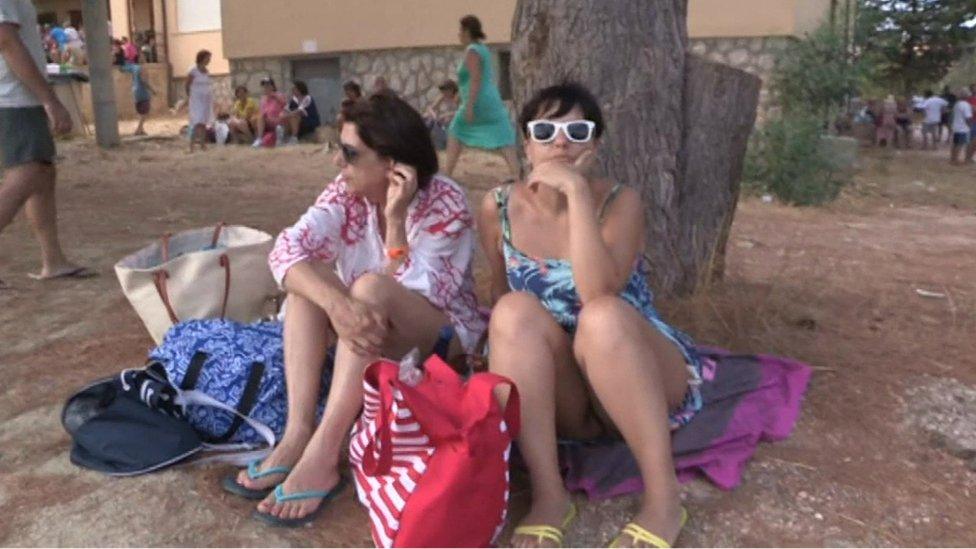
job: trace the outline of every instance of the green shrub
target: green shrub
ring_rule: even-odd
[[[769,120],[755,132],[749,144],[743,172],[743,187],[748,192],[772,194],[785,203],[802,206],[821,205],[836,199],[843,185],[843,175],[822,139],[822,124],[816,115],[792,114]]]

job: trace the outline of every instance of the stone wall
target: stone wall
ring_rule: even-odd
[[[712,61],[725,64],[745,71],[760,77],[764,81],[760,94],[758,121],[763,120],[765,114],[771,106],[769,97],[768,82],[769,77],[775,65],[775,57],[778,50],[790,38],[780,37],[757,37],[753,38],[720,38],[690,39],[689,44],[691,52]]]
[[[438,47],[434,48],[407,48],[338,53],[341,81],[357,81],[367,93],[378,76],[386,77],[389,86],[421,112],[439,97],[437,86],[447,78],[456,79],[456,70],[464,51],[459,47]],[[247,85],[252,94],[256,96],[260,93],[259,81],[269,76],[275,79],[280,91],[286,91],[282,84],[290,82],[292,75],[291,60],[287,58],[230,59],[231,75],[230,89],[239,84]],[[493,48],[495,72],[498,76],[499,58],[497,48]]]
[[[447,78],[456,79],[456,72],[463,50],[459,47],[446,47],[442,48],[413,48],[343,53],[340,62],[342,81],[353,80],[359,82],[366,89],[372,86],[375,79],[380,76],[387,78],[388,86],[421,111],[434,102],[439,95],[437,86]]]
[[[233,94],[232,75],[211,75],[214,103],[214,110],[215,114],[222,112],[229,112],[231,106],[233,102]],[[186,78],[182,76],[174,76],[172,83],[171,93],[175,101],[186,99],[185,86]]]

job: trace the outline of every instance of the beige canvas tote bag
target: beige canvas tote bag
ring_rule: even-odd
[[[273,245],[273,238],[267,233],[243,226],[225,226],[219,223],[216,228],[194,229],[167,236],[120,260],[114,267],[123,291],[157,344],[161,342],[166,331],[177,322],[191,319],[224,318],[241,322],[253,322],[273,311],[270,302],[280,293],[268,267],[267,259]]]

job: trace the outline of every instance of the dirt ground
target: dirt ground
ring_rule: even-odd
[[[816,369],[795,434],[783,443],[761,446],[738,489],[725,493],[700,480],[686,485],[683,493],[692,517],[678,544],[689,546],[963,546],[976,544],[976,462],[946,440],[919,426],[918,390],[935,383],[971,392],[976,383],[976,167],[948,167],[945,153],[864,150],[854,183],[834,205],[820,209],[798,209],[747,197],[740,203],[731,237],[726,278],[691,300],[660,303],[668,318],[700,341],[741,351],[787,355],[810,363]],[[121,257],[163,233],[225,221],[250,225],[274,233],[298,217],[336,171],[322,146],[307,145],[277,150],[222,148],[188,156],[176,135],[178,121],[155,121],[147,129],[163,138],[132,141],[113,151],[98,150],[89,139],[61,144],[59,194],[62,233],[71,256],[102,274],[96,280],[35,283],[25,276],[37,267],[37,248],[22,217],[0,236],[0,276],[16,288],[0,296],[0,545],[77,545],[336,546],[369,545],[367,517],[348,490],[313,526],[295,531],[270,530],[250,519],[250,504],[225,494],[217,484],[226,466],[184,467],[133,479],[111,479],[75,468],[68,461],[69,442],[58,421],[62,400],[86,381],[141,363],[152,343],[119,289],[111,266]],[[567,542],[577,546],[605,544],[637,504],[633,497],[586,505]],[[463,158],[458,178],[469,190],[472,204],[505,173],[502,159],[473,153]],[[521,489],[514,496],[515,517],[525,509],[527,494]],[[933,292],[943,297],[924,297],[915,290]]]

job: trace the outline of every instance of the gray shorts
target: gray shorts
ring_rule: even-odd
[[[46,113],[43,107],[6,108],[0,108],[0,152],[2,165],[7,168],[33,162],[52,164],[56,154],[54,141],[50,130]]]
[[[924,123],[922,129],[924,133],[930,134],[934,134],[938,133],[938,129],[941,124],[939,121],[935,123]]]

